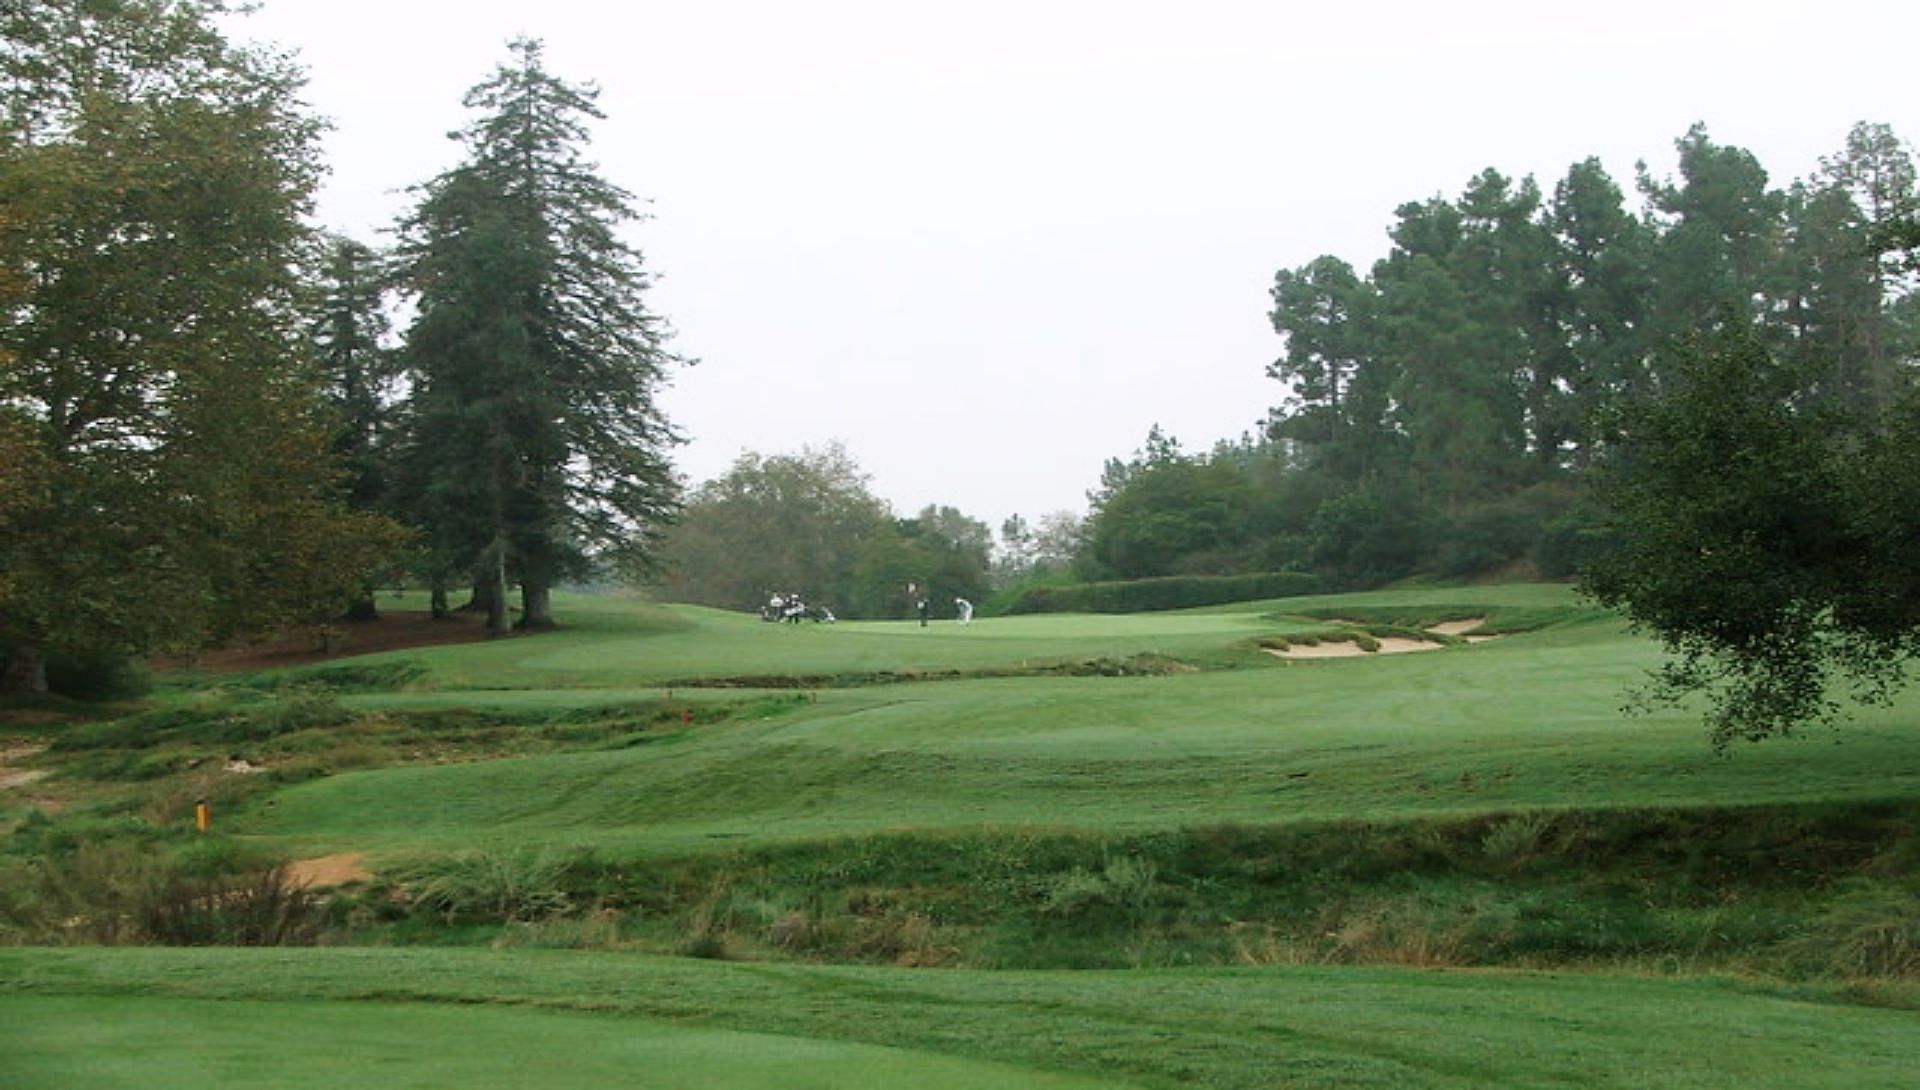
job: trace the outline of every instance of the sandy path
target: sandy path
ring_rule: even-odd
[[[31,757],[45,750],[46,745],[29,745],[0,749],[0,791],[26,786],[48,777],[51,773],[44,770],[17,769],[11,766],[13,762]]]

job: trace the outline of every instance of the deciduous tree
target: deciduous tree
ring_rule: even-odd
[[[725,474],[692,490],[682,518],[668,537],[665,560],[665,591],[675,599],[733,609],[758,608],[770,593],[799,593],[851,616],[857,572],[873,541],[893,534],[891,511],[870,489],[868,477],[841,445],[833,443],[787,455],[742,454]]]
[[[1715,744],[1790,733],[1802,723],[1833,719],[1840,711],[1836,687],[1868,700],[1883,700],[1903,679],[1903,666],[1920,645],[1920,521],[1908,487],[1919,467],[1920,402],[1910,389],[1887,416],[1863,414],[1816,395],[1823,376],[1809,364],[1779,359],[1752,330],[1726,329],[1691,342],[1665,363],[1663,389],[1622,411],[1595,484],[1610,514],[1615,545],[1593,561],[1582,578],[1585,590],[1663,641],[1673,657],[1656,674],[1647,695],[1659,702],[1705,691],[1711,701],[1709,724]]]
[[[214,0],[129,0],[114,4],[49,0],[0,7],[0,266],[18,296],[0,317],[0,411],[10,416],[10,443],[32,468],[36,487],[10,498],[0,562],[10,579],[0,617],[0,645],[12,649],[9,684],[30,689],[45,683],[36,665],[47,647],[132,653],[227,640],[334,609],[393,539],[390,525],[345,512],[298,328],[296,267],[307,204],[318,172],[315,123],[298,104],[299,72],[280,58],[227,43],[214,23],[227,6]]]

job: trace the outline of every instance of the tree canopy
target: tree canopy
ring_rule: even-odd
[[[1268,317],[1284,348],[1266,370],[1283,386],[1263,432],[1190,455],[1157,431],[1133,460],[1113,460],[1095,492],[1080,569],[1094,578],[1308,569],[1350,588],[1411,576],[1568,575],[1610,532],[1585,474],[1607,448],[1618,411],[1677,382],[1675,343],[1724,330],[1749,331],[1777,360],[1818,376],[1806,396],[1870,415],[1885,410],[1910,381],[1920,344],[1920,302],[1908,264],[1871,255],[1877,242],[1898,236],[1916,204],[1912,153],[1885,125],[1860,124],[1814,176],[1778,186],[1751,152],[1719,143],[1698,124],[1674,143],[1678,170],[1669,178],[1642,165],[1624,188],[1593,158],[1577,162],[1551,187],[1488,168],[1469,178],[1459,194],[1404,202],[1390,215],[1388,253],[1366,271],[1333,254],[1275,273]]]
[[[655,403],[654,392],[677,359],[666,348],[667,328],[643,301],[650,282],[640,253],[620,236],[621,225],[638,218],[631,195],[600,177],[584,156],[588,122],[601,117],[592,88],[565,82],[546,71],[540,42],[524,39],[511,43],[511,59],[468,93],[464,103],[479,116],[455,137],[467,149],[465,161],[421,187],[419,203],[403,222],[399,270],[417,308],[402,357],[413,380],[406,470],[411,514],[428,534],[440,579],[472,577],[495,632],[506,629],[508,585],[523,588],[522,626],[551,625],[550,590],[558,580],[586,574],[595,562],[643,572],[677,506],[677,488],[666,453],[677,438]]]
[[[951,507],[930,505],[911,518],[900,518],[870,490],[869,478],[841,445],[835,443],[790,454],[743,453],[726,473],[693,489],[681,520],[668,536],[664,567],[664,589],[672,598],[733,609],[755,609],[773,593],[796,593],[845,617],[907,617],[917,595],[933,595],[936,604],[956,597],[983,600],[989,588],[991,532],[984,524]]]
[[[1582,576],[1583,589],[1660,639],[1673,655],[1656,673],[1646,697],[1669,702],[1700,691],[1710,698],[1709,724],[1715,745],[1792,733],[1802,723],[1834,721],[1845,710],[1835,690],[1865,702],[1882,702],[1904,681],[1905,665],[1920,649],[1920,511],[1905,490],[1920,469],[1920,392],[1910,386],[1885,410],[1864,409],[1824,397],[1832,371],[1781,359],[1749,329],[1733,328],[1694,339],[1672,353],[1662,390],[1621,408],[1594,483],[1614,531],[1612,546],[1592,559]]]
[[[0,645],[10,650],[9,685],[37,689],[49,648],[139,652],[228,640],[334,610],[397,540],[391,525],[342,506],[325,421],[297,328],[300,256],[308,235],[303,220],[320,169],[314,145],[319,126],[298,104],[299,73],[274,56],[228,44],[213,25],[223,3],[144,0],[108,5],[50,0],[0,9],[0,209],[0,265],[11,300],[0,320],[0,401],[8,460],[26,470],[6,498],[0,568],[8,573],[0,615]]]

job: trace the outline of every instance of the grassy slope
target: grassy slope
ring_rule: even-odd
[[[766,715],[611,751],[344,774],[284,791],[242,820],[252,834],[300,850],[439,851],[472,844],[580,843],[642,854],[699,851],[819,836],[966,826],[1109,830],[1539,807],[1915,797],[1920,759],[1913,698],[1829,736],[1710,755],[1697,722],[1679,714],[1622,720],[1621,694],[1656,657],[1650,645],[1571,608],[1562,589],[1529,587],[1393,593],[1285,603],[1320,613],[1478,610],[1557,625],[1495,643],[1422,655],[1284,665],[1251,650],[1252,637],[1312,628],[1316,622],[1268,619],[1272,604],[1149,617],[992,619],[972,626],[850,625],[788,629],[703,611],[570,602],[568,631],[532,639],[405,654],[431,668],[414,692],[353,698],[359,705],[569,707],[653,697],[666,680],[763,674],[1008,668],[1050,659],[1170,654],[1232,669],[1161,677],[997,679],[825,690]],[[795,1085],[843,1065],[864,1083],[1051,1085],[1042,1074],[1089,1075],[1107,1085],[1252,1087],[1907,1086],[1920,1062],[1920,1030],[1911,1013],[1793,1001],[1717,982],[1613,976],[1318,968],[1060,973],[923,971],[789,964],[728,964],[548,950],[0,950],[0,1085],[259,1085],[279,1061],[326,1067],[313,1085],[388,1084],[396,1070],[442,1085],[522,1062],[552,1063],[558,1086],[639,1085],[624,1058],[635,1037],[700,1085]],[[782,1035],[745,1051],[711,1031]],[[768,1061],[764,1075],[726,1066],[743,1051]],[[285,1035],[284,1050],[263,1058],[258,1039]],[[311,1023],[360,1042],[344,1050]],[[150,1057],[131,1073],[114,1056]],[[1001,1060],[992,1071],[946,1064]]]
[[[555,1061],[570,1081],[521,1081],[514,1086],[651,1086],[621,1061],[656,1055],[666,1071],[684,1064],[702,1086],[932,1085],[1075,1086],[1039,1072],[1097,1077],[1103,1085],[1396,1088],[1656,1086],[1889,1088],[1907,1086],[1920,1063],[1920,1036],[1909,1013],[1805,1003],[1709,981],[1651,981],[1624,977],[1316,969],[1058,973],[986,973],[710,963],[555,952],[343,950],[293,951],[0,951],[0,1056],[28,1056],[23,1086],[227,1086],[299,1084],[275,1069],[323,1064],[322,1085],[387,1084],[401,1070],[421,1085],[455,1085],[435,1075],[469,1071],[469,1061]],[[849,1065],[844,1081],[813,1081],[782,1062],[795,1057]],[[152,1050],[140,1082],[109,1069],[132,1048]],[[913,1050],[911,1076],[889,1083],[887,1066],[904,1058],[846,1044]],[[94,1044],[115,1050],[72,1067],[62,1057]],[[718,1031],[783,1035],[778,1039],[725,1039]],[[186,998],[227,1000],[231,1006],[158,1002]],[[454,1011],[439,1004],[479,1002],[491,1009]],[[983,1069],[959,1061],[999,1061]]]
[[[619,853],[687,852],[704,846],[961,826],[1126,829],[1523,809],[1910,797],[1920,788],[1920,734],[1910,730],[1915,703],[1867,714],[1843,732],[1712,755],[1695,720],[1680,714],[1623,719],[1622,694],[1656,658],[1651,647],[1610,622],[1580,617],[1560,588],[1520,587],[1380,594],[1287,603],[1287,609],[1486,608],[1568,622],[1491,643],[1423,654],[1284,664],[1247,649],[1252,636],[1301,625],[1265,618],[1272,605],[1158,616],[1008,618],[922,630],[912,625],[771,626],[707,611],[599,608],[576,630],[552,637],[428,652],[427,691],[356,699],[366,707],[475,703],[543,709],[659,694],[644,685],[676,677],[954,667],[985,669],[1084,655],[1172,654],[1240,668],[1160,677],[1009,678],[833,689],[789,699],[764,718],[703,729],[665,744],[446,767],[411,767],[338,776],[286,791],[248,830],[318,848],[400,852],[479,844],[588,843]],[[479,693],[463,688],[482,675],[500,686],[569,685]]]

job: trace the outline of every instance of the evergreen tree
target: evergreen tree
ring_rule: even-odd
[[[1871,228],[1850,194],[1839,186],[1796,183],[1787,193],[1777,301],[1767,324],[1779,352],[1824,377],[1817,385],[1819,396],[1853,410],[1874,412],[1889,404],[1901,379],[1889,354],[1879,261],[1870,251]]]
[[[1298,270],[1283,270],[1276,275],[1270,320],[1275,330],[1286,338],[1285,354],[1266,369],[1269,376],[1289,384],[1289,395],[1283,408],[1274,414],[1272,432],[1276,437],[1298,441],[1312,451],[1315,463],[1345,481],[1360,481],[1384,470],[1393,440],[1388,417],[1393,376],[1380,352],[1373,285],[1360,279],[1346,261],[1324,255]]]
[[[1507,216],[1509,197],[1506,180],[1488,171],[1459,205],[1440,199],[1402,206],[1392,235],[1397,245],[1374,272],[1382,315],[1382,340],[1396,378],[1393,393],[1397,423],[1408,439],[1408,477],[1441,507],[1454,508],[1514,482],[1525,453],[1525,415],[1516,380],[1527,364],[1527,345],[1514,296],[1499,282],[1505,241],[1498,237]]]
[[[660,533],[677,508],[677,490],[666,453],[676,438],[653,398],[675,358],[666,348],[667,328],[643,303],[650,281],[639,252],[620,238],[619,228],[637,218],[631,195],[601,178],[583,156],[588,121],[600,118],[594,89],[564,82],[544,70],[540,43],[523,39],[511,43],[511,61],[469,92],[464,102],[480,119],[456,135],[468,151],[463,163],[424,186],[420,203],[403,225],[402,266],[419,306],[405,349],[416,386],[409,476],[436,556],[473,573],[494,632],[506,629],[506,585],[517,581],[523,592],[522,626],[551,625],[551,586],[598,560],[638,573],[652,562]]]
[[[333,410],[335,432],[334,449],[345,470],[347,501],[359,511],[387,511],[394,489],[393,440],[398,430],[397,390],[400,368],[399,356],[390,343],[391,327],[386,307],[389,278],[380,256],[368,247],[345,237],[328,238],[314,293],[313,313],[308,322],[308,337],[319,363],[324,396]],[[371,585],[349,607],[349,619],[370,621],[378,616]]]
[[[1697,333],[1723,328],[1743,330],[1762,317],[1775,290],[1779,267],[1777,243],[1784,204],[1782,194],[1768,188],[1768,174],[1748,150],[1713,143],[1704,125],[1696,124],[1678,142],[1680,181],[1656,181],[1641,164],[1639,185],[1649,204],[1657,236],[1649,267],[1659,287],[1650,316],[1650,331],[1655,344],[1671,344]]]
[[[1652,292],[1650,250],[1653,240],[1644,223],[1625,208],[1623,193],[1595,158],[1574,165],[1556,187],[1544,221],[1555,247],[1546,309],[1556,337],[1547,350],[1557,358],[1551,369],[1567,393],[1563,413],[1547,426],[1572,445],[1572,463],[1578,468],[1588,463],[1595,449],[1594,420],[1603,407],[1642,388],[1646,380],[1647,318]]]
[[[1920,187],[1911,150],[1886,124],[1860,122],[1850,130],[1842,154],[1822,160],[1821,181],[1846,191],[1860,211],[1872,237],[1872,248],[1880,258],[1886,294],[1904,296],[1912,291],[1910,263],[1905,260],[1916,248],[1913,243],[1898,237],[1920,211]]]

